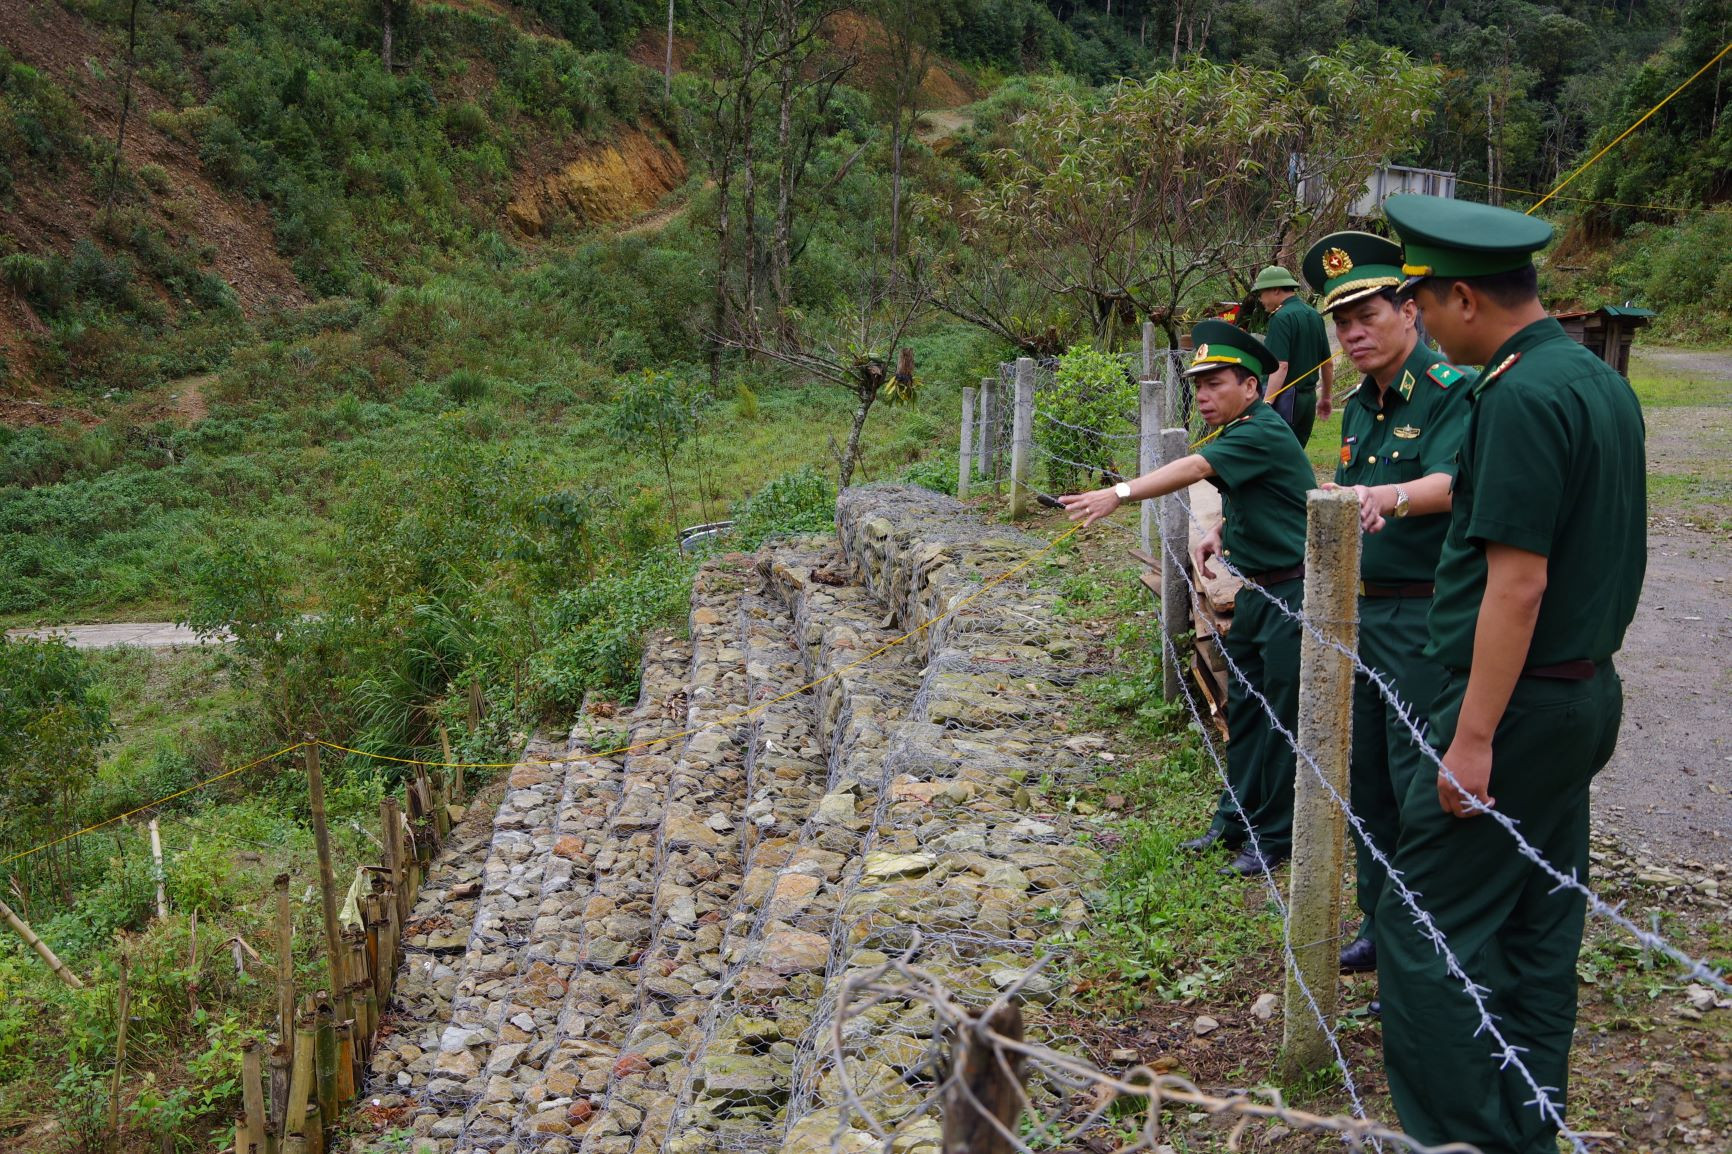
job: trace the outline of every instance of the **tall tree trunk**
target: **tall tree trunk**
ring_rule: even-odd
[[[394,0],[382,0],[381,6],[382,18],[382,36],[381,51],[383,68],[388,73],[393,70],[393,38]]]
[[[777,147],[780,163],[770,269],[770,278],[779,325],[790,304],[791,234],[792,199],[796,175],[796,158],[791,144],[796,62],[792,53],[786,51],[786,38],[789,33],[784,30],[784,58],[781,66]]]
[[[840,469],[840,481],[839,488],[845,489],[850,485],[860,457],[862,435],[869,411],[875,399],[877,389],[875,386],[860,394],[860,403],[854,414],[848,439]]]
[[[103,212],[105,217],[111,209],[118,184],[118,170],[122,160],[126,130],[130,111],[131,88],[136,62],[136,35],[139,0],[131,0],[128,19],[128,44],[123,86],[123,101],[118,123],[117,136]]]
[[[757,210],[757,186],[755,166],[756,157],[754,136],[755,102],[748,93],[741,122],[742,166],[742,191],[741,204],[742,226],[743,320],[751,334],[759,332],[758,315],[758,279],[760,264]]]
[[[715,166],[713,172],[717,187],[716,262],[712,304],[713,332],[710,360],[710,381],[712,393],[719,393],[721,355],[729,318],[727,302],[731,255],[732,231],[730,200],[731,195],[732,149],[731,144],[725,146],[720,165]]]
[[[671,102],[671,79],[673,68],[673,44],[675,9],[674,0],[668,0],[665,54],[664,81],[664,102]]]
[[[890,276],[893,283],[898,275],[901,238],[902,165],[905,135],[903,128],[903,112],[899,106],[895,113],[892,128],[892,179],[890,256]]]

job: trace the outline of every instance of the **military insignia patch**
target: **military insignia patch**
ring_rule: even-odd
[[[1446,388],[1462,379],[1465,375],[1462,371],[1446,363],[1439,362],[1433,365],[1427,370],[1427,374],[1439,387]]]
[[[1398,387],[1404,400],[1410,400],[1414,388],[1416,383],[1411,371],[1404,371],[1403,377]]]
[[[1406,425],[1396,427],[1393,431],[1394,437],[1405,440],[1417,439],[1422,431],[1417,427]]]
[[[1348,445],[1343,444],[1340,449],[1340,461],[1343,466],[1351,464],[1351,450]]]
[[[1322,263],[1326,276],[1331,279],[1337,278],[1345,275],[1353,269],[1353,262],[1348,253],[1338,247],[1332,247],[1323,254]]]

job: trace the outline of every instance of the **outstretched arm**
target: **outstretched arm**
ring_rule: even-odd
[[[1192,454],[1136,478],[1128,482],[1132,501],[1148,500],[1171,493],[1214,475],[1214,470],[1200,454]],[[1059,497],[1072,520],[1081,520],[1088,526],[1117,510],[1123,503],[1111,487]]]

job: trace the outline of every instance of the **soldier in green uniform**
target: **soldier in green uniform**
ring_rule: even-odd
[[[1558,870],[1587,878],[1589,784],[1613,752],[1622,714],[1622,690],[1612,663],[1637,604],[1645,567],[1645,462],[1643,414],[1628,382],[1566,334],[1539,302],[1531,254],[1551,239],[1550,225],[1508,210],[1446,199],[1404,195],[1389,198],[1384,209],[1404,244],[1404,271],[1427,328],[1453,360],[1485,366],[1469,393],[1470,408],[1431,613],[1429,654],[1448,670],[1430,715],[1448,772],[1414,779],[1404,798],[1394,863],[1483,994],[1499,1029],[1560,1112],[1566,1095],[1585,901],[1521,855],[1510,832],[1485,813],[1490,808],[1514,820],[1525,839]],[[1556,1126],[1513,1064],[1499,1060],[1476,1008],[1390,885],[1376,914],[1385,1055],[1391,1093],[1405,1130],[1423,1142],[1465,1141],[1490,1154],[1554,1154]]]
[[[1115,487],[1061,497],[1072,518],[1091,523],[1129,501],[1156,498],[1206,479],[1222,492],[1224,520],[1192,554],[1198,572],[1212,576],[1208,561],[1217,554],[1269,596],[1246,588],[1236,598],[1232,625],[1225,640],[1227,654],[1266,697],[1289,732],[1295,732],[1300,644],[1298,625],[1270,602],[1271,597],[1296,613],[1302,600],[1307,491],[1315,487],[1314,470],[1289,429],[1261,398],[1260,382],[1276,369],[1276,359],[1253,335],[1224,321],[1209,320],[1194,328],[1195,354],[1186,374],[1194,381],[1197,409],[1215,432],[1193,454]],[[1291,850],[1295,756],[1291,746],[1275,731],[1263,707],[1233,678],[1229,683],[1228,789],[1223,791],[1210,830],[1186,846],[1198,852],[1218,841],[1240,851],[1225,871],[1248,876],[1281,861]]]
[[[1333,361],[1322,317],[1296,293],[1300,286],[1288,270],[1276,264],[1260,271],[1252,286],[1270,317],[1265,344],[1278,363],[1264,382],[1264,397],[1292,428],[1302,447],[1308,443],[1316,418],[1327,418],[1332,410]]]
[[[1341,404],[1342,436],[1335,484],[1357,490],[1366,533],[1361,564],[1359,656],[1388,682],[1421,725],[1442,682],[1442,667],[1423,656],[1436,567],[1447,526],[1456,455],[1466,426],[1468,378],[1420,341],[1416,327],[1417,305],[1396,295],[1403,278],[1401,248],[1384,238],[1361,232],[1338,232],[1316,242],[1303,261],[1304,276],[1320,297],[1321,311],[1333,320],[1341,347],[1365,378]],[[1349,801],[1382,854],[1392,854],[1399,825],[1399,799],[1415,776],[1426,776],[1431,763],[1405,722],[1370,677],[1355,678]],[[1376,969],[1375,912],[1387,876],[1357,834],[1357,901],[1363,915],[1358,937],[1340,952],[1344,973]]]

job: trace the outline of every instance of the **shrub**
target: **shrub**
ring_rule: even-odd
[[[1099,473],[1117,472],[1117,458],[1128,456],[1131,465],[1135,464],[1136,442],[1123,436],[1137,432],[1138,389],[1124,357],[1079,345],[1068,350],[1059,360],[1051,384],[1037,393],[1036,440],[1048,455],[1047,467],[1048,485],[1056,492],[1066,492]]]
[[[491,382],[487,376],[475,370],[464,368],[453,371],[444,378],[442,387],[447,396],[455,403],[461,405],[468,405],[485,398],[491,390]]]
[[[833,527],[835,516],[835,493],[828,479],[810,465],[775,477],[756,493],[735,505],[733,540],[740,549],[754,549],[769,537],[781,534],[826,532]]]

